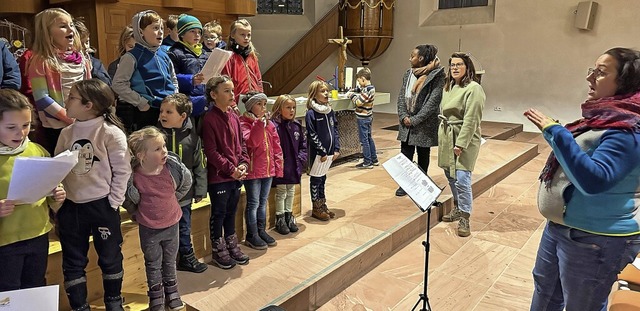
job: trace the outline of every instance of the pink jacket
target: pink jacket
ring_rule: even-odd
[[[255,118],[246,113],[240,117],[241,126],[249,157],[249,166],[247,179],[255,179],[271,177],[283,177],[283,155],[278,134],[274,125],[271,121],[267,121],[266,126],[264,121]]]

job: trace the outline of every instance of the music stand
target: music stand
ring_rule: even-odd
[[[423,245],[425,253],[424,267],[423,291],[419,295],[419,299],[411,310],[416,310],[416,309],[422,300],[422,307],[419,311],[430,311],[432,310],[429,303],[428,294],[428,280],[429,264],[430,242],[430,227],[431,211],[433,207],[442,207],[442,203],[438,201],[434,201],[431,206],[427,211],[427,223],[425,240],[421,244]]]

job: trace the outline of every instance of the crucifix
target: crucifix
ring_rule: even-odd
[[[339,38],[335,39],[328,39],[328,42],[331,43],[340,45],[340,51],[338,57],[338,76],[336,77],[338,81],[338,89],[344,91],[345,89],[345,67],[347,59],[347,45],[353,42],[349,39],[343,36],[343,28],[341,25],[339,28]]]

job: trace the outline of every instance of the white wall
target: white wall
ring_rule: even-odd
[[[522,112],[529,107],[536,107],[563,122],[568,122],[580,117],[580,105],[587,96],[586,72],[600,54],[609,48],[616,46],[639,48],[637,37],[639,30],[637,0],[598,0],[599,6],[593,30],[589,31],[579,30],[573,26],[578,1],[538,0],[533,1],[511,0],[496,0],[495,22],[487,24],[439,26],[421,26],[420,5],[428,5],[433,0],[397,0],[394,22],[394,38],[388,50],[380,57],[371,61],[370,67],[377,90],[391,93],[391,101],[395,102],[400,87],[402,75],[408,67],[409,52],[417,45],[426,43],[438,45],[440,58],[446,61],[451,53],[458,50],[459,40],[463,51],[470,52],[480,61],[486,72],[483,79],[487,100],[484,115],[485,120],[512,122],[524,124],[525,130],[534,131],[534,127],[522,116]],[[305,30],[272,24],[264,30],[254,26],[254,42],[262,54],[261,69],[267,71],[269,59],[277,60],[299,37],[294,38],[294,32],[304,34]],[[307,85],[318,74],[327,77],[331,76],[337,60],[337,54],[326,61],[298,87],[295,92],[306,92]],[[387,105],[376,110],[395,113],[395,105]],[[358,66],[359,62],[354,58],[350,58],[349,65]],[[327,1],[323,3],[329,7],[337,1]],[[262,47],[263,42],[271,42],[269,48]],[[495,106],[502,107],[502,112],[493,111]]]

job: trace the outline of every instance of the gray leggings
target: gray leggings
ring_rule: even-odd
[[[139,234],[141,247],[144,254],[147,282],[149,288],[161,283],[176,280],[176,260],[179,244],[179,225],[177,223],[167,228],[161,229],[154,229],[148,228],[139,224]]]

